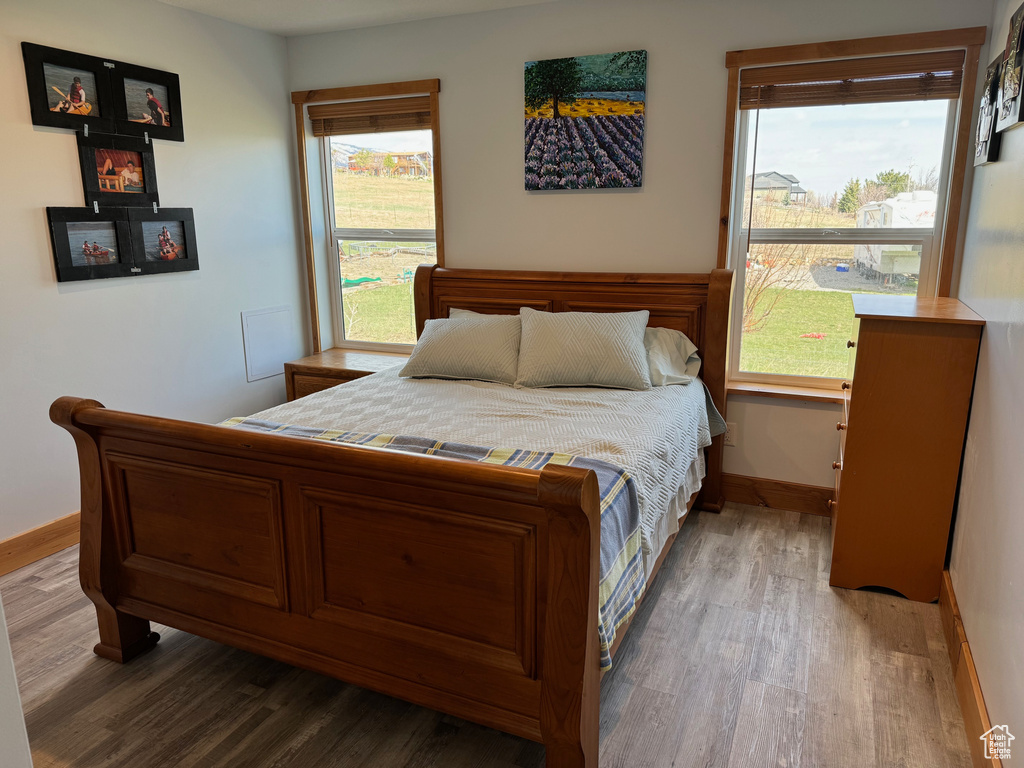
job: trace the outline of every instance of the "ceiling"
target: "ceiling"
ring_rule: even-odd
[[[285,0],[160,0],[168,4],[280,35],[289,36],[375,26],[379,25],[553,2],[557,0]]]

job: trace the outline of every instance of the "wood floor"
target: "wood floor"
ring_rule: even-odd
[[[688,521],[601,686],[601,767],[839,768],[959,768],[971,765],[936,607],[877,593],[829,588],[829,524],[826,518],[731,504],[720,515],[694,514]],[[0,579],[36,768],[55,766],[294,767],[541,768],[544,749],[538,745],[180,632],[156,626],[163,639],[154,651],[123,667],[94,656],[95,615],[77,585],[76,549],[67,550]]]

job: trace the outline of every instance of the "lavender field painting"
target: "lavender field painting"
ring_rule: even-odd
[[[642,183],[647,51],[638,50],[615,53],[527,62],[525,66],[525,189],[530,190],[557,190],[640,187]]]

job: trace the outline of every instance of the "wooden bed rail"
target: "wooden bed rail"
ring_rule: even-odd
[[[97,611],[100,639],[95,653],[123,663],[153,647],[158,639],[148,622],[155,621],[546,744],[548,768],[597,768],[599,677],[597,626],[600,506],[596,476],[590,470],[553,465],[539,471],[177,421],[108,410],[96,401],[63,396],[52,404],[49,418],[73,435],[78,451],[82,489],[81,584]]]

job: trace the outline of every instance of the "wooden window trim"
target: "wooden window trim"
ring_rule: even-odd
[[[986,26],[939,31],[842,40],[820,43],[803,44],[731,51],[726,53],[726,66],[731,69],[781,63],[842,58],[880,54],[893,54],[951,48],[965,48],[984,45],[987,34]]]
[[[959,230],[961,226],[963,195],[970,139],[976,82],[981,49],[988,35],[986,26],[952,30],[845,40],[818,43],[732,51],[726,53],[726,65],[729,70],[718,253],[717,267],[725,269],[728,255],[730,213],[736,137],[736,115],[739,109],[739,70],[748,67],[874,55],[894,55],[933,50],[960,48],[966,50],[947,200],[946,214],[943,227],[937,290],[937,296],[950,296]]]
[[[306,141],[308,137],[305,126],[305,105],[316,102],[377,99],[427,94],[430,106],[430,126],[432,134],[435,216],[435,234],[438,266],[444,267],[443,204],[439,112],[439,78],[292,92],[291,99],[295,112],[298,168],[310,321],[312,355],[322,352],[313,231],[307,165]]]

